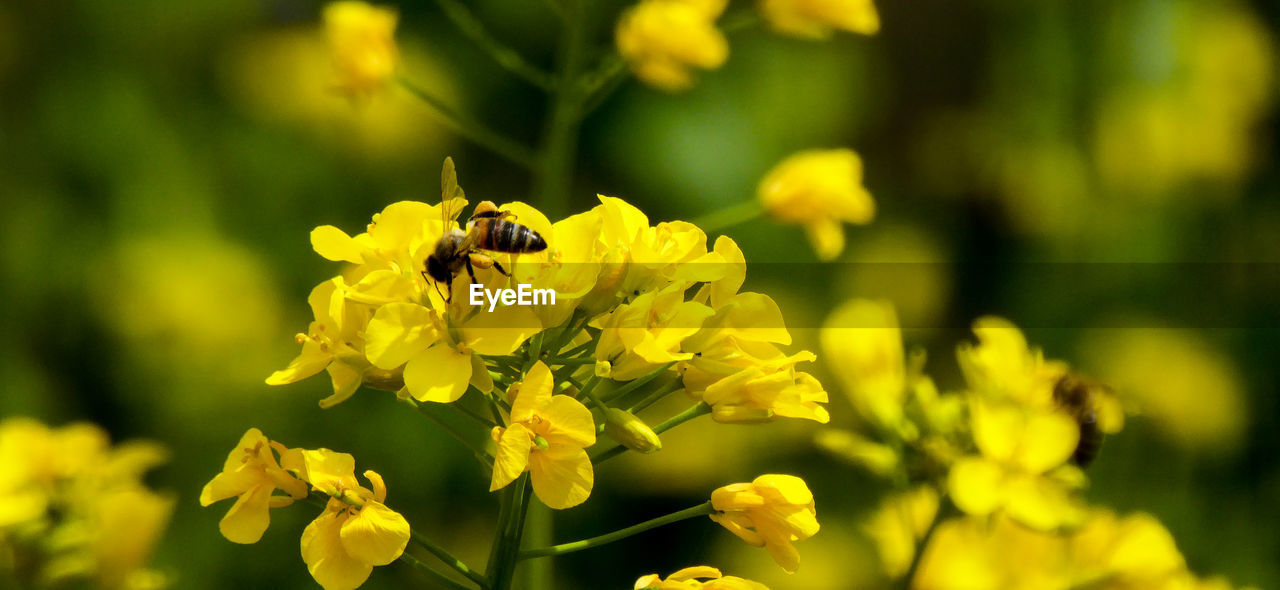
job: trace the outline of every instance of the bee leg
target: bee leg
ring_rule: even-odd
[[[497,260],[492,260],[493,267],[499,272],[505,276],[510,277],[511,273],[506,270]]]
[[[465,265],[469,275],[471,284],[479,283],[476,277],[473,266],[472,261],[470,256],[464,257]]]
[[[445,298],[446,304],[451,304],[452,292],[452,277],[446,282],[447,292],[444,298]],[[436,289],[439,294],[439,287],[436,283]]]

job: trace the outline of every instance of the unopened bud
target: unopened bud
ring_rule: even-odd
[[[594,368],[594,375],[601,378],[609,378],[611,374],[611,364],[607,361],[596,361]]]
[[[609,408],[605,413],[606,422],[604,432],[618,442],[629,449],[644,453],[649,453],[661,450],[661,442],[659,436],[643,421],[629,412],[616,408]]]

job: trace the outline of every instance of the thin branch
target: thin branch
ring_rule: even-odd
[[[431,107],[445,124],[464,137],[510,160],[532,170],[537,164],[537,158],[531,149],[505,136],[462,114],[422,88],[404,78],[399,78],[399,82],[402,87]]]
[[[544,90],[550,91],[555,88],[555,80],[550,74],[529,63],[518,52],[504,44],[491,34],[484,25],[471,11],[467,6],[457,0],[435,0],[436,3],[459,30],[481,48],[499,65],[528,82]]]

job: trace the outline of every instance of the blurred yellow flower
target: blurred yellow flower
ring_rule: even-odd
[[[813,496],[803,479],[790,475],[768,474],[757,477],[753,482],[732,484],[716,489],[711,496],[712,506],[718,511],[709,517],[751,545],[766,548],[775,561],[787,572],[795,572],[799,566],[799,554],[791,542],[806,539],[817,533],[819,529]]]
[[[354,458],[348,454],[319,449],[303,451],[306,477],[315,489],[331,496],[323,513],[305,528],[301,540],[301,553],[311,575],[326,590],[351,590],[360,586],[369,576],[374,566],[386,565],[401,557],[410,537],[410,525],[401,515],[384,505],[387,493],[383,479],[375,471],[365,471],[364,476],[372,484],[372,490],[359,485],[354,474]]]
[[[1081,347],[1086,358],[1102,378],[1155,427],[1158,433],[1171,442],[1184,447],[1212,451],[1229,451],[1242,443],[1247,417],[1243,378],[1231,360],[1201,335],[1189,330],[1158,328],[1098,331],[1087,337]]]
[[[897,579],[907,572],[914,557],[918,544],[923,538],[937,516],[939,505],[939,493],[931,486],[922,486],[895,495],[885,500],[863,527],[866,532],[875,543],[885,572],[890,579]]]
[[[258,541],[269,525],[269,508],[286,506],[307,495],[306,483],[288,472],[281,463],[293,468],[301,467],[301,450],[286,449],[282,444],[268,440],[258,428],[250,428],[229,454],[222,471],[203,488],[200,498],[201,506],[208,506],[215,502],[235,496],[237,500],[218,525],[223,536],[235,543],[250,544]],[[275,489],[282,489],[288,496],[272,495]],[[275,453],[281,455],[278,462]]]
[[[834,373],[841,381],[852,402],[863,418],[879,426],[894,427],[902,417],[906,388],[906,370],[901,333],[893,306],[890,302],[855,299],[844,304],[829,316],[820,333],[824,352]]]
[[[367,95],[379,89],[389,81],[396,72],[399,61],[399,54],[394,38],[398,17],[394,10],[374,6],[361,1],[345,0],[328,4],[325,8],[323,16],[325,29],[337,76],[334,86],[344,93],[356,96]]]
[[[512,388],[516,389],[507,427],[494,427],[491,434],[498,445],[491,482],[490,491],[500,489],[511,483],[526,470],[530,472],[534,492],[543,503],[554,509],[566,509],[580,504],[589,497],[594,481],[593,468],[585,449],[596,442],[596,429],[590,410],[569,395],[553,395],[554,379],[548,367],[539,360],[530,370],[523,381]]]
[[[619,52],[628,63],[636,76],[646,83],[667,91],[685,90],[694,83],[689,67],[712,69],[719,67],[728,58],[728,42],[715,25],[715,21],[724,9],[728,0],[642,0],[639,4],[626,11],[619,20],[616,31],[616,42]]]
[[[657,574],[649,574],[638,579],[633,586],[634,590],[769,590],[766,586],[756,582],[733,576],[723,576],[719,569],[708,566],[694,566],[679,570],[671,574],[664,580]]]
[[[822,39],[829,38],[836,29],[863,34],[874,34],[880,29],[880,20],[872,0],[761,0],[760,8],[772,29],[777,32],[803,38]]]
[[[844,247],[842,223],[867,224],[875,217],[875,204],[869,192],[862,185],[862,163],[857,154],[848,148],[827,150],[807,150],[792,155],[770,170],[758,186],[758,198],[770,215],[778,222],[803,225],[817,254],[822,260],[831,260],[840,255]]]
[[[1038,348],[1030,348],[1021,331],[1012,323],[1001,318],[987,316],[975,321],[972,328],[979,341],[977,345],[962,343],[957,348],[958,361],[971,390],[989,399],[1002,400],[1009,399],[1035,407],[1050,407],[1053,403],[1053,388],[1066,371],[1066,365],[1057,361],[1046,361]]]
[[[1063,413],[1051,410],[1031,409],[1007,403],[994,402],[975,397],[970,405],[974,441],[982,454],[960,459],[951,467],[947,487],[957,507],[969,514],[986,515],[1002,509],[1021,523],[1040,530],[1047,530],[1079,521],[1083,505],[1072,494],[1072,489],[1083,477],[1074,466],[1066,465],[1076,448],[1079,438],[1079,430],[1074,420]]]

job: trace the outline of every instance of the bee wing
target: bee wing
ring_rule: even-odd
[[[466,202],[463,189],[458,185],[455,165],[451,157],[446,157],[443,164],[441,178],[441,187],[442,191],[441,202],[441,218],[443,227],[448,228],[465,206]]]

